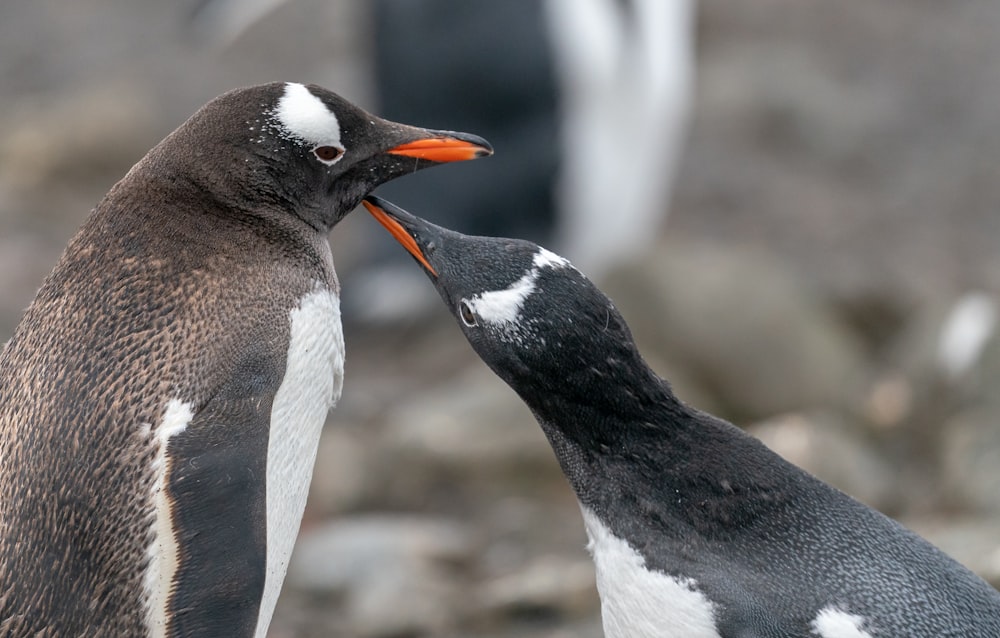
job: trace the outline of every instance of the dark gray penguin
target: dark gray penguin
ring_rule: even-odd
[[[580,502],[596,570],[607,638],[996,638],[1000,635],[1000,593],[911,531],[794,466],[733,425],[682,403],[640,357],[627,325],[610,300],[566,260],[528,241],[466,236],[430,224],[372,196],[363,203],[421,264],[478,355],[523,398],[538,420]]]
[[[477,136],[411,127],[376,118],[322,87],[292,83],[274,83],[232,91],[208,103],[140,160],[96,207],[45,282],[0,356],[0,636],[265,636],[303,512],[322,423],[341,393],[344,357],[337,279],[326,234],[376,185],[426,166],[488,155],[491,147]]]

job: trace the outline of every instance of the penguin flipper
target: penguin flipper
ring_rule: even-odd
[[[187,428],[169,440],[171,464],[169,490],[173,500],[172,515],[178,551],[178,559],[170,608],[172,636],[253,636],[255,631],[266,574],[266,465],[271,398],[257,396],[234,398],[217,395],[195,414]]]

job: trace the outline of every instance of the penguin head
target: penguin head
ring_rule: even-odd
[[[440,163],[473,159],[493,153],[489,143],[474,135],[414,127],[384,120],[368,113],[334,93],[318,86],[293,83],[273,83],[230,91],[209,102],[151,152],[148,160],[156,164],[157,172],[193,182],[195,187],[210,193],[228,207],[248,211],[279,209],[298,217],[321,232],[326,232],[353,209],[367,192],[388,180]]]
[[[546,403],[558,398],[578,404],[614,379],[622,380],[635,370],[649,370],[641,361],[627,325],[612,302],[569,261],[533,243],[524,240],[467,236],[429,223],[380,198],[370,195],[362,203],[420,263],[478,355],[509,385],[523,397],[534,410],[543,410]]]

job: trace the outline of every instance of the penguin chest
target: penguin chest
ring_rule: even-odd
[[[285,575],[305,505],[320,435],[327,413],[340,397],[343,382],[344,348],[339,299],[333,291],[323,288],[307,294],[290,314],[290,336],[285,374],[274,399],[270,419],[266,467],[266,578],[256,635],[264,636]]]
[[[175,398],[169,401],[154,435],[158,443],[154,469],[152,538],[146,552],[149,560],[144,573],[146,622],[149,637],[211,633],[225,624],[230,635],[265,636],[284,578],[305,505],[320,434],[328,411],[340,396],[343,377],[344,351],[338,297],[330,289],[316,287],[289,310],[284,372],[265,415],[253,407],[262,404],[256,397],[228,399],[200,408]]]
[[[675,577],[647,568],[643,557],[625,541],[615,536],[594,513],[583,507],[583,514],[589,540],[588,546],[595,563],[598,591],[601,599],[603,628],[607,638],[721,638],[715,623],[715,605],[697,587],[695,581]]]

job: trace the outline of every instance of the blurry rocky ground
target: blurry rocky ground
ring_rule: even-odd
[[[879,2],[807,0],[704,1],[699,6],[697,90],[692,127],[669,218],[658,249],[616,269],[602,284],[630,322],[644,353],[684,399],[745,426],[790,459],[861,499],[902,520],[995,583],[1000,582],[1000,340],[992,337],[970,363],[941,357],[941,342],[955,326],[986,324],[1000,290],[1000,5],[992,0]],[[407,322],[376,326],[348,324],[348,380],[322,441],[303,531],[271,632],[275,637],[352,636],[600,636],[596,595],[577,507],[531,414],[474,357],[441,308]],[[219,41],[190,29],[179,3],[41,0],[0,4],[0,340],[10,334],[34,291],[92,205],[131,164],[205,100],[233,86],[275,79],[317,81],[373,108],[364,12],[357,3],[296,0],[277,7],[233,41]],[[332,237],[345,288],[366,236],[372,221],[356,213]]]

